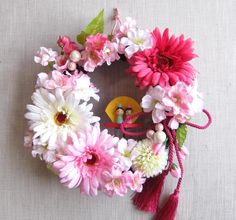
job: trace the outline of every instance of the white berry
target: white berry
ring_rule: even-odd
[[[152,130],[148,130],[146,134],[147,138],[151,139],[153,136],[155,132]]]
[[[157,125],[156,123],[155,130],[158,131],[163,131],[164,127],[163,128],[163,124],[159,123]]]
[[[71,71],[77,70],[76,69],[76,63],[72,62],[70,62],[67,64],[67,68]]]
[[[74,62],[77,63],[80,61],[81,57],[81,55],[79,51],[75,50],[73,50],[70,54],[69,59]]]

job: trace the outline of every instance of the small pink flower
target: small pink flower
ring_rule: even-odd
[[[38,50],[36,56],[34,56],[34,60],[36,63],[40,63],[42,66],[46,66],[50,63],[48,62],[54,62],[56,58],[58,55],[56,51],[54,51],[50,48],[40,47],[40,48],[39,52]]]
[[[116,43],[113,43],[109,41],[107,41],[102,51],[102,56],[104,60],[107,64],[107,65],[111,65],[111,62],[114,62],[115,60],[119,60],[120,56],[119,58],[118,51],[118,47]]]
[[[63,72],[67,70],[67,66],[69,62],[68,57],[67,55],[61,55],[57,57],[55,61],[55,64],[53,66],[55,69],[63,73]]]
[[[137,192],[141,192],[143,188],[143,185],[146,180],[146,178],[144,178],[142,173],[139,171],[135,171],[134,173],[130,171],[128,171],[128,175],[126,175],[126,182],[128,183],[126,183],[128,187],[132,190]]]
[[[178,82],[178,83],[171,87],[170,88],[167,93],[167,97],[166,97],[162,100],[165,105],[172,108],[173,114],[175,115],[182,114],[186,115],[189,111],[190,109],[190,104],[192,103],[193,99],[194,98],[190,95],[188,86],[184,83],[182,82]]]
[[[170,172],[172,176],[176,178],[180,178],[181,176],[181,170],[177,165],[173,163],[172,166],[171,171]]]
[[[86,50],[97,50],[99,51],[103,49],[105,44],[108,40],[108,38],[107,37],[102,35],[102,34],[99,33],[95,35],[91,35],[86,38],[85,46]]]
[[[103,178],[105,183],[104,188],[106,194],[110,196],[112,196],[115,194],[120,195],[118,196],[123,196],[127,193],[126,176],[129,173],[127,172],[122,173],[122,172],[119,168],[115,167],[114,166],[111,172],[112,173],[105,171],[103,174]]]
[[[104,61],[102,57],[101,53],[95,50],[85,50],[81,52],[82,58],[81,60],[83,64],[84,70],[89,72],[93,72],[94,70],[97,66],[101,66],[102,65]]]

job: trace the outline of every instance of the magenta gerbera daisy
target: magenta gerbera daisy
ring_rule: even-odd
[[[194,80],[196,76],[196,72],[192,65],[188,62],[198,56],[193,53],[193,42],[191,38],[185,40],[183,35],[176,37],[173,35],[169,38],[169,30],[166,28],[162,35],[157,27],[152,33],[153,41],[153,47],[136,53],[128,60],[131,65],[127,71],[136,77],[136,84],[142,88],[149,86],[154,86],[159,85],[163,87],[176,84],[179,80],[190,86]]]

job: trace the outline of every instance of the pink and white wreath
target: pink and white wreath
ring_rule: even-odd
[[[211,122],[211,118],[208,112],[203,109],[203,102],[202,95],[198,92],[197,73],[196,69],[191,65],[190,61],[197,56],[194,52],[192,38],[185,39],[183,35],[177,37],[169,34],[169,30],[165,29],[162,33],[157,27],[152,31],[138,27],[135,20],[129,17],[122,21],[115,9],[114,25],[111,34],[107,35],[103,33],[104,21],[104,14],[103,9],[77,37],[77,43],[67,36],[60,36],[57,41],[60,51],[56,52],[50,48],[40,47],[33,60],[45,67],[49,67],[49,72],[38,73],[35,91],[32,96],[32,104],[27,105],[27,110],[25,117],[28,121],[28,129],[24,145],[30,147],[33,157],[37,156],[46,163],[48,167],[57,174],[62,184],[69,188],[79,188],[82,193],[92,196],[96,196],[99,190],[109,196],[117,195],[124,196],[130,190],[137,192],[133,197],[133,203],[141,210],[155,213],[155,219],[174,219],[178,202],[178,197],[183,175],[183,160],[189,153],[184,144],[187,133],[187,125],[203,129],[209,126]],[[120,138],[110,135],[107,129],[101,129],[100,119],[93,111],[92,99],[99,101],[99,90],[90,79],[90,73],[95,71],[97,67],[105,64],[110,65],[121,58],[129,63],[128,73],[135,77],[135,85],[147,91],[140,104],[144,112],[131,116],[131,118],[143,115],[152,119],[152,123],[149,130],[142,132],[127,132],[123,127],[130,118],[121,123],[121,130],[128,136],[135,136],[145,134],[140,140]],[[158,209],[161,191],[165,178],[168,173],[179,180],[177,186],[162,209]],[[199,126],[189,122],[194,115],[203,111],[208,117],[209,121],[205,126]]]

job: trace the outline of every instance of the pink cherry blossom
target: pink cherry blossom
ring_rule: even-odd
[[[94,70],[97,66],[101,66],[103,63],[104,62],[102,56],[101,52],[94,50],[87,49],[89,50],[85,50],[81,52],[82,57],[81,60],[85,71],[91,72],[95,71]]]
[[[136,21],[132,18],[130,17],[126,17],[124,22],[122,22],[119,29],[118,29],[124,36],[128,34],[126,33],[131,29],[133,29],[137,27],[137,25]]]
[[[131,153],[137,142],[135,140],[131,139],[127,140],[123,138],[121,139],[120,139],[117,145],[118,154],[117,156],[119,160],[119,164],[120,164],[123,170],[129,170],[132,165],[132,155]]]
[[[34,60],[36,63],[40,63],[42,66],[46,66],[50,63],[48,62],[54,62],[57,56],[58,56],[57,52],[52,50],[51,48],[41,47],[40,48],[39,52],[38,50],[36,56],[34,56]]]
[[[57,57],[56,56],[55,64],[53,66],[54,68],[62,73],[67,70],[67,66],[69,62],[68,57],[68,56],[64,54],[65,55],[61,55]]]
[[[127,192],[126,175],[127,177],[128,172],[126,172],[122,173],[122,170],[117,167],[113,167],[112,171],[111,172],[105,171],[103,174],[103,178],[105,183],[104,186],[104,191],[107,195],[112,196],[115,194],[119,195],[120,196],[124,196]]]
[[[165,105],[171,107],[174,115],[183,114],[188,113],[190,109],[190,104],[192,103],[193,99],[188,90],[188,86],[184,83],[183,82],[179,82],[174,85],[175,86],[170,87],[167,93],[167,97],[166,97],[162,100]]]
[[[135,171],[134,173],[130,171],[128,171],[126,177],[127,186],[132,190],[137,192],[141,192],[143,188],[143,185],[146,180],[146,178],[144,178],[142,173],[139,171]]]
[[[95,34],[97,35],[91,35],[86,38],[85,47],[88,50],[95,50],[99,51],[103,49],[105,44],[108,40],[108,38],[99,33]]]
[[[80,187],[81,192],[92,196],[97,195],[98,189],[103,186],[102,177],[102,173],[106,171],[110,172],[112,167],[116,164],[116,160],[114,156],[114,147],[117,143],[118,139],[108,134],[107,130],[100,131],[100,127],[98,123],[93,126],[88,126],[85,131],[80,133],[76,136],[69,138],[66,143],[60,143],[61,147],[64,149],[64,153],[57,155],[57,159],[53,166],[57,171],[60,178],[61,183],[62,183],[69,188],[73,188]]]
[[[104,60],[107,64],[107,65],[111,65],[111,62],[114,62],[115,60],[119,60],[120,56],[119,58],[118,52],[118,48],[117,44],[109,41],[107,41],[102,51],[102,56]]]

